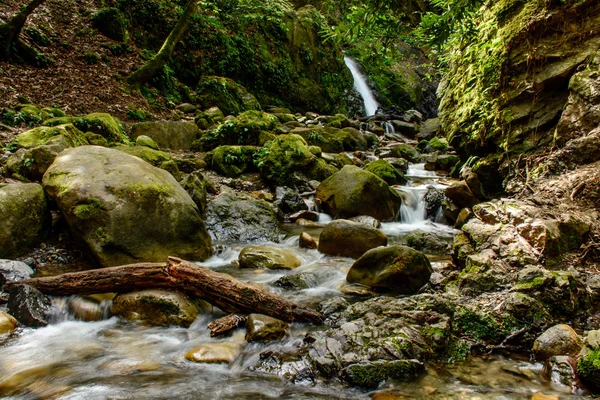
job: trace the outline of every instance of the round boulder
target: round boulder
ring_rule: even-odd
[[[123,294],[118,295],[114,298],[111,310],[112,314],[131,321],[137,321],[154,326],[160,326],[177,325],[188,327],[194,321],[201,310],[197,302],[192,301],[188,296],[176,291],[158,290],[151,289]]]
[[[298,258],[286,251],[280,249],[260,246],[248,246],[241,251],[239,257],[239,264],[242,268],[275,269],[293,269],[300,266],[301,262]]]
[[[140,159],[117,150],[95,146],[84,146],[67,150],[60,154],[44,176],[43,183],[47,193],[58,205],[72,232],[86,243],[93,254],[102,266],[121,265],[146,261],[163,261],[170,255],[192,260],[204,260],[211,255],[211,240],[202,220],[197,206],[189,195],[168,172],[154,167]]]
[[[335,218],[348,218],[360,215],[369,215],[381,221],[395,220],[401,204],[401,197],[397,192],[390,188],[386,182],[374,174],[355,166],[344,166],[341,170],[325,180],[316,188],[316,198],[320,200],[324,211]]]
[[[2,223],[2,229],[0,229],[0,257],[5,258],[15,257],[25,254],[46,237],[50,227],[50,217],[44,192],[41,185],[33,183],[17,184],[10,184],[0,187],[0,219]]]
[[[430,263],[426,256],[420,252],[405,246],[390,246],[386,247],[373,249],[368,251],[353,264],[347,275],[346,280],[351,283],[358,283],[381,290],[390,291],[403,294],[416,294],[422,286],[428,282],[433,271]]]
[[[536,359],[543,362],[551,357],[562,355],[573,356],[577,355],[583,346],[583,341],[579,336],[569,325],[563,324],[559,324],[548,329],[539,336],[534,342],[532,351]]]
[[[367,251],[374,248],[387,245],[387,236],[379,230],[370,226],[361,223],[344,220],[335,220],[325,226],[319,238],[318,249],[321,252],[330,255],[357,258],[361,257]]]
[[[289,325],[285,322],[262,314],[249,314],[246,324],[246,340],[249,342],[255,341],[264,342],[279,340],[283,339],[287,333]]]

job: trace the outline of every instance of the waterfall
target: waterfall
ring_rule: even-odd
[[[401,190],[403,199],[400,211],[401,222],[407,224],[414,224],[422,222],[426,220],[426,205],[423,197],[426,190],[421,187],[402,187]]]
[[[374,115],[378,107],[378,104],[374,97],[372,92],[366,82],[365,77],[361,74],[359,66],[354,60],[350,58],[345,56],[344,59],[346,65],[350,70],[354,79],[354,88],[359,92],[363,99],[364,105],[366,111],[366,115],[369,116]]]

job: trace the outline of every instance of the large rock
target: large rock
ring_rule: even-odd
[[[245,173],[252,172],[256,170],[253,160],[253,155],[258,148],[253,146],[225,146],[218,146],[212,153],[210,168],[219,174],[229,177],[236,177]]]
[[[265,342],[283,339],[288,332],[289,326],[286,322],[261,314],[249,314],[246,324],[246,340],[250,342],[254,341]]]
[[[128,293],[119,295],[114,298],[111,312],[116,315],[131,321],[138,321],[150,325],[158,326],[163,325],[177,325],[187,327],[195,320],[201,310],[198,304],[182,293],[174,291],[160,290],[154,289]]]
[[[348,272],[346,280],[351,283],[358,283],[381,290],[385,290],[405,294],[416,294],[421,287],[427,283],[432,272],[431,265],[425,254],[405,246],[391,246],[373,249],[367,252],[354,263]]]
[[[271,247],[257,246],[247,246],[240,252],[239,259],[239,264],[241,268],[278,269],[293,269],[301,265],[301,261],[296,257],[287,251]]]
[[[583,346],[583,342],[579,335],[568,325],[564,324],[560,324],[552,327],[543,332],[535,341],[533,345],[532,352],[536,358],[535,360],[544,361],[554,356],[561,356],[565,355],[570,356],[575,356],[579,353]]]
[[[445,196],[453,202],[459,209],[466,208],[471,208],[480,202],[473,192],[471,190],[465,181],[461,181],[454,183],[445,189]]]
[[[7,260],[0,260],[0,291],[3,285],[1,281],[17,281],[29,278],[34,272],[28,265],[24,263],[19,261]]]
[[[402,201],[400,195],[389,187],[387,183],[374,174],[354,166],[344,166],[341,170],[324,181],[317,187],[316,198],[320,200],[323,210],[335,218],[348,218],[360,215],[369,215],[381,221],[395,220]]]
[[[308,207],[301,196],[294,190],[287,187],[277,187],[275,193],[275,199],[274,204],[277,205],[282,212],[287,214],[292,213],[308,210]]]
[[[403,174],[394,167],[391,163],[384,159],[382,159],[369,163],[364,169],[367,171],[371,172],[376,175],[390,185],[396,185],[394,184],[402,185],[407,183],[407,180]]]
[[[154,140],[159,147],[164,149],[179,150],[190,150],[194,141],[198,138],[199,130],[197,126],[193,122],[173,121],[158,121],[154,122],[146,122],[133,125],[131,135],[133,139],[143,135],[149,137]]]
[[[50,312],[51,302],[49,298],[31,286],[23,284],[18,284],[10,287],[8,304],[7,309],[8,313],[17,319],[21,325],[32,327],[42,327],[48,325],[48,316]]]
[[[367,251],[374,248],[387,245],[387,236],[381,231],[373,227],[356,222],[345,220],[335,220],[326,225],[319,237],[318,250],[323,253],[330,255],[357,258],[361,257]]]
[[[116,118],[106,113],[94,113],[82,116],[68,116],[52,118],[45,121],[43,126],[55,126],[65,124],[72,124],[82,132],[91,133],[101,136],[105,141],[111,144],[118,143],[130,144],[130,140],[124,132],[120,121]]]
[[[207,207],[207,189],[211,184],[205,177],[201,172],[197,171],[189,174],[185,176],[180,182],[181,185],[191,197],[199,209],[201,214],[204,215]]]
[[[271,241],[278,242],[283,235],[275,213],[267,202],[250,197],[242,197],[230,192],[224,192],[211,201],[208,205],[206,213],[206,224],[210,233],[215,239],[248,242],[254,242]]]
[[[202,78],[197,88],[197,94],[195,101],[201,104],[203,108],[213,107],[216,106],[227,115],[231,114],[235,115],[241,112],[252,110],[260,110],[261,106],[254,96],[244,87],[233,80],[228,78],[216,76],[207,76]]]
[[[22,255],[29,251],[48,235],[50,224],[50,216],[43,189],[39,184],[29,183],[27,184],[11,184],[0,187],[0,219],[1,223],[0,236],[0,258],[8,258]]]
[[[193,260],[204,260],[211,254],[211,241],[196,205],[190,197],[168,172],[154,167],[140,159],[116,150],[93,146],[85,146],[67,150],[60,155],[44,176],[43,183],[47,193],[57,204],[75,236],[85,242],[103,267],[146,261],[164,261],[168,255]]]

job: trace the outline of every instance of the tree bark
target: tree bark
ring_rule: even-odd
[[[126,80],[133,86],[141,86],[159,73],[170,59],[174,50],[176,45],[184,34],[192,20],[197,10],[197,0],[190,0],[182,16],[165,41],[158,53],[141,67],[130,75]]]
[[[230,314],[220,318],[208,324],[208,328],[211,332],[210,335],[212,337],[224,335],[237,328],[245,324],[248,317],[236,314]]]
[[[38,6],[42,4],[45,0],[32,0],[26,5],[10,20],[0,26],[0,59],[8,59],[10,56],[12,48],[16,48],[19,39],[20,33],[28,17]]]
[[[295,303],[271,292],[258,285],[240,281],[226,274],[216,272],[204,267],[173,257],[169,257],[168,263],[145,263],[106,268],[80,272],[68,273],[51,277],[36,278],[5,283],[5,290],[14,284],[29,284],[45,294],[58,296],[112,292],[120,293],[152,288],[157,289],[176,289],[206,301],[227,312],[247,314],[252,313],[260,313],[289,322],[322,322],[321,314],[311,309],[302,307]]]

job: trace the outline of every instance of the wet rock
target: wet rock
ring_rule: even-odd
[[[544,361],[550,357],[562,355],[573,356],[577,355],[583,346],[583,341],[579,336],[569,325],[563,324],[559,324],[548,329],[535,340],[532,351],[537,360]]]
[[[319,216],[317,212],[306,210],[302,210],[304,211],[299,211],[292,214],[288,217],[290,221],[290,222],[294,222],[299,219],[302,219],[315,222],[316,221],[318,221]]]
[[[179,292],[155,289],[151,289],[118,295],[114,298],[111,310],[112,314],[131,321],[138,321],[146,324],[156,326],[167,325],[177,325],[187,327],[193,322],[201,311],[200,306],[184,294]]]
[[[430,232],[413,232],[406,236],[406,245],[412,248],[430,254],[444,254],[448,252],[450,248],[450,244],[448,242],[448,238],[441,237],[434,233]]]
[[[316,239],[307,233],[306,232],[302,232],[299,239],[299,247],[302,248],[313,249],[317,249],[318,247],[318,243]]]
[[[48,316],[50,311],[51,303],[49,298],[31,286],[23,284],[18,284],[10,287],[8,304],[7,309],[8,313],[18,320],[21,325],[32,327],[42,327],[48,325]]]
[[[396,132],[404,136],[409,138],[413,138],[417,135],[418,131],[418,126],[412,123],[396,120],[392,120],[391,122]]]
[[[417,163],[421,161],[421,156],[418,151],[417,151],[411,146],[406,144],[402,144],[395,147],[391,149],[389,156],[395,158],[401,158],[406,160],[411,163]],[[388,158],[387,156],[383,158]]]
[[[408,172],[408,169],[409,165],[408,161],[402,158],[386,158],[386,161],[390,163],[397,171],[404,175]]]
[[[345,381],[352,385],[369,389],[376,388],[379,384],[388,379],[403,381],[411,381],[425,372],[425,365],[416,360],[397,360],[395,361],[371,361],[350,365],[342,370],[342,376]]]
[[[240,344],[232,343],[210,343],[206,344],[203,344],[193,348],[186,353],[185,358],[190,361],[198,363],[214,364],[217,363],[225,363],[229,364],[235,360],[241,353],[242,347]]]
[[[274,203],[280,208],[282,212],[286,214],[298,212],[308,210],[308,207],[300,195],[296,191],[291,189],[287,187],[277,187],[275,193],[275,199]]]
[[[164,261],[168,255],[193,260],[204,260],[211,254],[211,239],[206,230],[197,206],[185,191],[168,172],[154,167],[140,159],[116,150],[95,146],[84,146],[67,150],[60,154],[44,176],[43,182],[47,195],[57,203],[69,227],[76,237],[87,244],[92,253],[102,266],[122,265],[145,261]]]
[[[303,218],[300,218],[295,221],[295,223],[296,225],[313,228],[322,228],[324,225],[320,223],[311,221]]]
[[[105,307],[98,301],[92,298],[76,296],[70,296],[67,301],[67,305],[69,309],[75,316],[77,318],[84,321],[98,321],[102,320],[106,317],[108,317],[108,309]]]
[[[406,294],[414,294],[429,281],[430,276],[433,271],[429,261],[423,253],[405,246],[390,246],[382,248],[376,248],[368,251],[353,264],[348,273],[346,278],[348,282],[362,284],[377,289]]]
[[[161,149],[182,150],[190,150],[194,141],[198,138],[199,130],[193,122],[173,121],[157,121],[153,122],[145,122],[132,125],[131,134],[132,138],[136,139],[137,137],[142,135],[150,137]]]
[[[369,215],[381,221],[394,220],[397,214],[401,203],[401,197],[382,180],[374,174],[354,166],[345,166],[343,169],[321,183],[316,191],[316,198],[320,200],[323,210],[328,214],[337,218],[348,218],[360,215]]]
[[[480,202],[477,198],[473,193],[465,181],[460,181],[453,184],[445,189],[444,193],[446,197],[460,209],[465,208],[471,208]]]
[[[544,364],[541,375],[547,380],[556,383],[564,385],[568,387],[572,387],[575,376],[576,358],[567,356],[551,356]]]
[[[344,283],[340,288],[340,292],[346,295],[366,297],[370,297],[378,295],[378,293],[370,288],[366,286],[356,284],[352,284]]]
[[[276,214],[266,201],[247,196],[237,195],[230,192],[223,192],[208,204],[205,222],[210,233],[216,240],[226,240],[246,242],[258,242],[269,241],[278,242],[283,235]]]
[[[368,250],[381,246],[387,246],[387,236],[379,230],[362,224],[345,220],[335,220],[326,225],[319,238],[318,248],[320,252],[330,255],[357,258],[361,256]]]
[[[350,221],[359,223],[368,226],[375,228],[380,228],[382,223],[378,220],[370,216],[366,216],[362,215],[363,216],[358,216],[347,219]]]
[[[293,269],[301,265],[301,261],[296,257],[290,253],[282,249],[259,246],[248,246],[241,251],[239,257],[239,263],[240,267],[245,268],[272,269]]]
[[[46,237],[49,231],[51,221],[45,195],[41,185],[33,183],[10,184],[0,187],[0,219],[2,223],[2,229],[0,229],[0,258],[8,258],[22,255],[30,250]]]
[[[0,336],[4,335],[9,334],[15,331],[18,325],[17,320],[9,314],[8,314],[4,312],[0,311]]]
[[[445,198],[444,192],[442,190],[438,189],[433,186],[428,186],[423,199],[426,205],[426,212],[427,218],[431,219],[435,219],[442,204]]]
[[[19,261],[7,260],[0,260],[0,276],[0,280],[5,282],[10,281],[17,281],[30,278],[34,272],[31,267],[23,262]],[[2,288],[3,284],[4,283],[0,282],[0,291]]]
[[[285,322],[262,314],[249,314],[246,324],[246,340],[249,342],[255,341],[262,342],[266,342],[280,340],[284,338],[288,332],[289,325]]]
[[[291,290],[298,290],[311,288],[317,286],[320,280],[319,274],[312,272],[304,272],[296,274],[288,275],[283,276],[273,283],[275,286],[280,287],[284,289]]]
[[[461,169],[460,178],[465,181],[465,182],[471,191],[478,199],[485,200],[486,198],[483,192],[483,188],[480,180],[478,174],[473,171],[470,167],[466,166]]]

